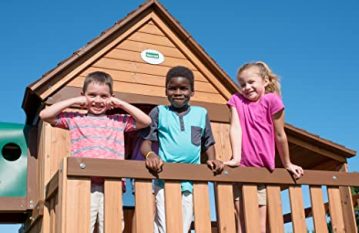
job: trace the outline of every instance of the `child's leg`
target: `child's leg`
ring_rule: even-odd
[[[155,199],[156,205],[155,224],[157,226],[153,227],[156,229],[158,233],[165,233],[166,231],[165,207],[164,202],[164,189],[156,185],[155,184],[154,190],[155,188]]]
[[[234,202],[235,206],[236,216],[236,225],[237,233],[244,233],[245,231],[245,227],[244,216],[242,212],[243,206],[241,191],[241,185],[239,184],[234,184],[233,187]]]
[[[259,210],[260,224],[261,233],[265,233],[266,232],[267,208],[266,209],[267,202],[266,187],[263,185],[258,185],[258,189],[257,193],[258,197]]]
[[[99,226],[98,233],[103,233],[103,187],[104,186],[91,184],[91,194],[90,213],[90,233],[93,233],[97,217],[99,214]],[[102,213],[102,221],[101,218],[101,211]]]
[[[260,227],[261,233],[265,233],[266,232],[266,228],[267,210],[266,205],[260,205],[259,207],[260,223]]]
[[[184,191],[186,192],[182,192],[182,207],[183,225],[183,231],[184,233],[188,233],[193,219],[193,198],[192,193],[188,192],[190,191]]]

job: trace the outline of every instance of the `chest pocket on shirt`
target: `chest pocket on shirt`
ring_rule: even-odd
[[[197,126],[191,126],[191,140],[192,144],[196,146],[200,146],[201,144],[202,128]]]

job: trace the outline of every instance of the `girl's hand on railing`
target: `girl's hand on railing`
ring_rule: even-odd
[[[233,160],[225,161],[224,164],[225,165],[232,167],[236,167],[240,165],[240,160],[232,159]]]
[[[294,164],[290,163],[291,164],[288,164],[285,168],[292,174],[295,179],[298,179],[304,175],[304,170],[302,169],[303,168]]]
[[[151,153],[147,156],[146,157],[145,163],[147,168],[150,170],[155,172],[158,173],[162,171],[163,163],[163,161],[159,158],[158,154],[157,156],[154,152],[152,153]]]
[[[218,160],[207,160],[207,164],[210,169],[216,174],[217,174],[221,173],[224,167],[224,165],[222,161]]]

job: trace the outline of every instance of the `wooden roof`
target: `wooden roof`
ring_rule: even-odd
[[[144,22],[159,26],[164,35],[169,38],[171,42],[176,44],[178,50],[184,54],[198,70],[224,99],[228,99],[230,95],[238,91],[237,86],[225,72],[220,67],[176,20],[169,13],[159,2],[152,0],[141,5],[134,11],[129,14],[123,19],[117,22],[110,28],[103,32],[99,36],[77,51],[71,56],[60,63],[53,69],[44,74],[40,79],[34,82],[27,87],[22,105],[27,115],[27,123],[37,125],[38,113],[42,108],[45,103],[50,104],[55,100],[71,96],[73,92],[69,91],[59,94],[59,90],[63,89],[77,77],[83,75],[86,68],[97,61],[120,43],[130,36],[138,25],[144,25]],[[303,151],[325,156],[340,163],[345,162],[347,158],[354,156],[356,152],[303,130],[287,124],[286,131],[293,151],[299,151],[302,155]],[[66,87],[71,90],[78,87]],[[324,162],[318,159],[317,164]],[[148,100],[152,96],[146,96]],[[127,96],[131,95],[131,93],[124,95]],[[314,164],[310,166],[318,166]],[[220,105],[225,106],[225,103]]]

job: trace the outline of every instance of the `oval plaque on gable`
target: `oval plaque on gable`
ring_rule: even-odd
[[[141,58],[146,62],[150,64],[162,64],[160,63],[164,62],[164,57],[162,53],[156,50],[151,49],[147,49],[141,52]]]

